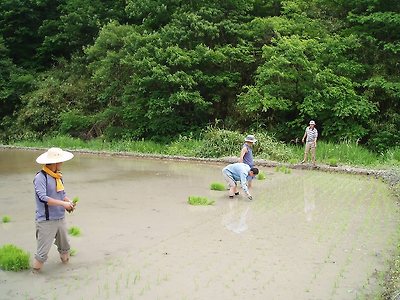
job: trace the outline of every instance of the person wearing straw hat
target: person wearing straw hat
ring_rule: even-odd
[[[36,218],[35,216],[36,229],[37,251],[34,258],[33,267],[33,272],[38,272],[48,258],[48,254],[53,243],[57,246],[60,256],[61,261],[66,264],[69,260],[69,255],[70,247],[65,219],[65,211],[71,212],[74,208],[74,205],[67,196],[64,188],[61,171],[62,163],[73,158],[73,154],[58,148],[50,148],[44,153],[37,157],[36,162],[43,165],[42,170],[37,173],[33,181],[35,190],[36,210]]]
[[[255,139],[254,135],[247,135],[244,141],[240,155],[239,160],[240,163],[244,163],[250,166],[250,168],[254,167],[253,149],[252,151],[252,149],[257,140]],[[250,176],[248,182],[248,187],[251,188],[251,183],[254,178],[254,176]]]
[[[306,129],[303,137],[302,140],[303,144],[305,141],[305,148],[304,157],[300,164],[302,164],[306,162],[308,153],[311,151],[313,167],[314,166],[316,165],[316,148],[317,144],[318,132],[316,128],[315,127],[316,124],[314,120],[309,121],[309,125]]]

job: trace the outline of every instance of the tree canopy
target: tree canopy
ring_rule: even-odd
[[[229,0],[215,1],[147,0],[105,1],[95,0],[19,1],[3,0],[0,5],[0,95],[1,111],[0,115],[1,139],[7,140],[61,133],[84,138],[169,140],[179,135],[196,134],[212,123],[239,131],[266,130],[285,142],[301,136],[309,119],[315,119],[322,138],[331,141],[351,140],[360,142],[377,152],[400,145],[400,2],[385,0]]]

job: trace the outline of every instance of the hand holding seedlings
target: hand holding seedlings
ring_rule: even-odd
[[[76,206],[79,201],[79,198],[78,197],[74,197],[72,201],[69,201],[71,206],[71,209],[67,209],[67,210],[69,213],[73,212]]]

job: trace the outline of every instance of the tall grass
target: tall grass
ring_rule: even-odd
[[[147,140],[134,141],[130,140],[107,142],[101,139],[95,139],[86,141],[68,136],[61,136],[49,137],[42,140],[32,140],[16,142],[12,145],[21,146],[49,148],[54,146],[72,150],[88,150],[118,152],[127,152],[194,157],[215,158],[234,156],[238,157],[244,142],[245,134],[217,128],[208,128],[199,139],[188,136],[181,136],[176,140],[169,143],[159,143]],[[332,165],[345,165],[379,167],[386,166],[400,167],[400,147],[393,148],[381,154],[374,153],[355,143],[334,143],[319,141],[317,145],[316,154],[317,163]],[[304,152],[304,145],[287,145],[264,132],[252,132],[258,140],[254,147],[253,152],[255,159],[266,159],[281,162],[299,163],[302,159]]]

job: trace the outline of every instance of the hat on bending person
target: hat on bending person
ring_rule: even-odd
[[[250,142],[255,143],[257,141],[254,136],[255,135],[247,135],[246,139],[245,137],[245,142]]]
[[[315,125],[316,124],[314,120],[311,120],[309,123],[309,125]]]
[[[73,158],[74,156],[71,152],[65,151],[60,148],[56,148],[54,147],[49,149],[44,153],[37,157],[36,162],[39,164],[48,164],[59,163],[67,161]]]

